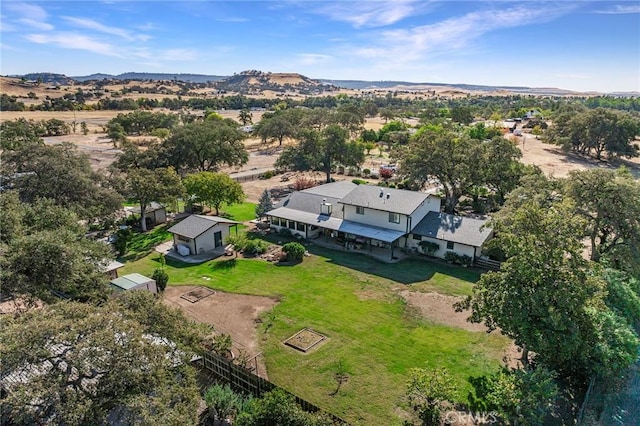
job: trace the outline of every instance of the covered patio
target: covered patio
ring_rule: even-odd
[[[387,262],[399,260],[401,253],[399,241],[405,236],[403,232],[380,227],[346,220],[321,214],[315,214],[283,208],[279,208],[273,211],[270,217],[271,227],[277,231],[288,228],[292,233],[321,245],[332,248],[361,251]]]

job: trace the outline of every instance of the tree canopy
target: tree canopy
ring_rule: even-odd
[[[84,154],[79,154],[74,146],[67,143],[59,145],[43,145],[25,146],[17,150],[3,153],[2,173],[10,178],[5,180],[9,187],[16,190],[19,194],[22,201],[31,203],[40,198],[46,198],[54,200],[56,204],[76,212],[80,218],[85,219],[102,218],[108,216],[121,207],[122,199],[115,190],[110,188],[104,176],[92,170],[88,159]]]
[[[581,112],[569,111],[559,114],[554,118],[554,122],[546,134],[546,140],[555,144],[562,145],[565,149],[586,155],[595,154],[596,159],[601,159],[602,154],[606,152],[609,158],[624,157],[635,157],[639,155],[640,148],[635,140],[636,136],[640,135],[640,119],[634,117],[627,113],[601,108]]]
[[[216,171],[224,165],[231,167],[245,165],[248,160],[248,154],[242,142],[245,136],[236,126],[232,126],[226,120],[207,120],[199,122],[190,123],[176,129],[173,135],[162,143],[162,153],[166,164],[173,167],[182,174],[192,171]]]
[[[193,352],[181,339],[181,329],[189,328],[189,323],[180,312],[171,310],[145,292],[131,292],[100,307],[72,302],[63,302],[26,313],[5,321],[0,332],[3,357],[3,371],[11,375],[3,380],[8,391],[0,403],[3,420],[18,424],[47,421],[62,424],[142,423],[146,424],[171,423],[195,424],[199,399],[194,373],[188,362]],[[178,331],[166,334],[155,325],[156,321],[170,321]]]
[[[333,167],[338,164],[348,167],[359,167],[364,161],[364,148],[361,143],[348,141],[348,131],[337,125],[329,125],[321,131],[309,130],[304,132],[298,145],[286,148],[276,162],[276,167],[298,170],[319,170],[325,173],[327,182],[331,182],[331,172]]]
[[[128,198],[137,200],[140,206],[141,226],[143,232],[147,232],[146,217],[146,211],[151,202],[163,202],[170,203],[181,197],[184,193],[184,188],[180,178],[172,168],[160,168],[152,170],[142,168],[137,169],[132,169],[127,173],[122,191]]]
[[[191,201],[195,203],[199,203],[215,207],[217,216],[219,213],[219,209],[223,203],[229,204],[242,203],[245,197],[242,187],[239,183],[230,178],[227,174],[222,173],[204,172],[200,172],[186,177],[184,181],[186,192],[190,197]]]

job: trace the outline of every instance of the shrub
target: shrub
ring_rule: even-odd
[[[369,176],[371,174],[371,170],[367,168],[364,168],[362,172],[365,177]]]
[[[247,239],[242,250],[245,253],[256,255],[259,255],[264,253],[267,251],[269,244],[263,240],[255,239]]]
[[[306,250],[302,244],[295,242],[291,242],[285,244],[282,249],[287,255],[287,261],[292,262],[300,262],[303,258]]]
[[[353,179],[352,182],[353,183],[357,185],[366,184],[367,182],[361,179]]]
[[[299,177],[294,181],[292,186],[295,191],[301,191],[316,186],[316,182],[312,179],[301,176],[302,177]]]
[[[232,340],[230,335],[226,334],[217,334],[212,340],[210,344],[210,349],[214,351],[217,354],[221,356],[226,356],[230,352],[232,345]]]
[[[152,279],[155,280],[158,291],[163,292],[165,289],[167,285],[169,278],[167,272],[163,270],[165,269],[160,268],[156,268],[152,276]]]
[[[440,248],[439,244],[429,241],[422,241],[417,245],[419,245],[423,253],[430,255],[431,255],[440,249]]]
[[[211,420],[218,420],[222,421],[235,416],[245,404],[243,397],[235,393],[228,384],[223,385],[215,384],[208,389],[205,394],[205,401],[209,409]]]
[[[448,262],[452,262],[450,263],[457,262],[459,257],[455,252],[451,251],[447,251],[445,254],[444,259]]]
[[[262,175],[262,179],[271,179],[274,175],[274,171],[270,170],[269,170]]]
[[[279,235],[285,237],[291,237],[292,235],[292,233],[290,229],[286,228],[281,228],[278,232]]]
[[[460,255],[462,256],[458,256],[458,261],[461,265],[466,266],[470,266],[473,260],[472,257],[471,257],[467,255]]]
[[[386,168],[380,168],[379,173],[380,177],[383,179],[387,179],[391,178],[394,174],[394,172],[392,169]]]

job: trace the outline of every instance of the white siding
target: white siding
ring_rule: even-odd
[[[454,248],[451,250],[447,249],[447,241],[437,239],[423,236],[422,235],[421,240],[415,240],[411,234],[407,240],[409,249],[415,247],[418,252],[422,253],[421,249],[419,245],[420,241],[428,241],[439,245],[441,247],[432,255],[439,258],[444,258],[446,251],[452,251],[461,256],[464,255],[474,258],[479,255],[481,249],[471,246],[459,243],[454,243]]]
[[[351,221],[383,228],[395,230],[402,232],[406,232],[407,226],[407,216],[400,214],[400,223],[395,223],[389,222],[389,212],[364,207],[364,215],[358,214],[356,212],[356,206],[348,205],[344,205],[344,219]]]
[[[440,212],[441,206],[441,198],[431,195],[411,214],[411,220],[410,224],[411,228],[409,232],[431,211]]]
[[[174,246],[180,245],[184,245],[188,247],[191,254],[195,254],[195,246],[194,241],[193,239],[179,236],[176,234],[174,234]]]
[[[198,253],[191,253],[194,254],[198,254],[214,250],[215,248],[215,240],[214,236],[216,232],[221,232],[222,240],[222,244],[224,247],[224,243],[229,235],[230,231],[230,224],[222,224],[218,223],[213,227],[208,230],[196,238],[196,245]]]

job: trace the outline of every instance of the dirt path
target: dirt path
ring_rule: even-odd
[[[177,286],[175,287],[167,287],[164,293],[164,303],[175,308],[181,309],[187,317],[197,322],[213,325],[217,331],[230,335],[233,341],[233,352],[237,355],[241,351],[252,357],[260,352],[258,341],[257,325],[256,321],[262,313],[270,311],[277,304],[277,300],[271,298],[228,293],[217,291],[213,294],[194,303],[181,298],[182,295],[199,287],[193,286]],[[266,378],[267,374],[263,358],[258,356],[258,375]]]

